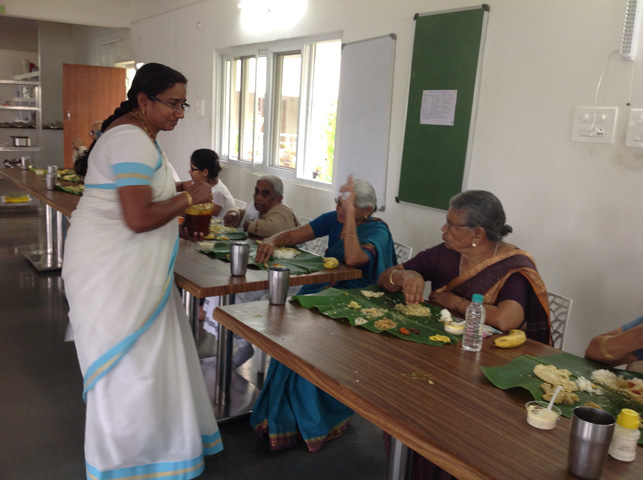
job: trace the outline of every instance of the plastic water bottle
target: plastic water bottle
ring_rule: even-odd
[[[485,322],[485,312],[483,304],[483,296],[479,294],[474,294],[472,297],[472,301],[466,311],[465,317],[466,325],[462,345],[463,349],[470,351],[480,351],[482,346],[482,328]]]

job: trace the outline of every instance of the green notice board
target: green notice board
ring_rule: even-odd
[[[461,192],[467,159],[479,67],[488,7],[484,5],[479,8],[416,16],[416,24],[399,190],[397,200],[440,209],[448,209],[448,201],[454,195]]]

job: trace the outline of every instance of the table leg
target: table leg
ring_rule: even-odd
[[[65,233],[64,228],[64,215],[60,212],[56,211],[56,255],[58,263],[62,264],[63,260],[63,250]]]
[[[391,437],[390,450],[387,479],[390,480],[404,480],[411,477],[410,476],[411,471],[410,464],[411,457],[409,448],[401,442],[393,437]]]
[[[232,373],[232,348],[233,334],[226,327],[219,323],[218,328],[218,340],[217,357],[217,379],[215,387],[215,402],[222,407],[228,405],[230,401],[230,384]],[[230,305],[231,301],[230,296],[226,295],[220,297],[220,306]]]
[[[61,225],[62,221],[59,220],[58,236],[59,240],[57,246],[54,237],[56,226],[54,218],[54,210],[50,205],[45,205],[45,215],[46,241],[45,250],[38,250],[31,252],[24,252],[23,254],[38,271],[47,271],[58,270],[62,268],[62,244],[63,246],[62,234],[63,230]]]
[[[188,318],[195,342],[198,343],[199,337],[199,306],[199,298],[195,297],[185,290],[182,290],[182,301],[185,308],[185,311]]]

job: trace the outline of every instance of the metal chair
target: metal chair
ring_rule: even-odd
[[[322,236],[308,241],[298,245],[299,248],[313,254],[323,256],[328,248],[328,236]],[[311,222],[311,218],[299,217],[300,226]]]
[[[566,324],[571,312],[573,300],[552,292],[548,292],[549,305],[550,309],[551,329],[552,344],[555,348],[562,349]]]
[[[407,261],[412,257],[413,249],[412,247],[396,242],[394,242],[394,247],[397,258],[399,263],[403,263]]]

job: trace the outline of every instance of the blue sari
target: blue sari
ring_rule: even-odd
[[[256,403],[250,418],[250,423],[258,433],[268,439],[271,450],[276,450],[294,447],[302,437],[310,452],[318,452],[325,442],[339,437],[344,433],[354,412],[340,402],[274,359],[272,359],[262,391]],[[361,267],[363,274],[361,279],[342,281],[334,285],[335,288],[356,288],[363,287],[376,283],[379,276],[383,271],[397,263],[392,237],[386,223],[376,218],[370,217],[356,228],[362,249],[369,257],[369,262]],[[316,236],[329,235],[329,246],[325,256],[332,256],[344,263],[344,241],[340,237],[343,225],[336,221],[336,212],[329,212],[312,221],[311,225]],[[313,293],[324,289],[328,284],[318,284],[303,287],[299,294]]]

